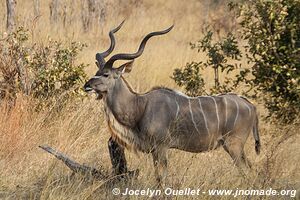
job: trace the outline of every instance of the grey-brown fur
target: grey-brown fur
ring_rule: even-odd
[[[189,97],[179,92],[166,88],[156,88],[144,94],[139,94],[133,91],[122,76],[123,73],[131,71],[133,62],[131,61],[117,68],[107,65],[99,69],[95,76],[88,81],[85,85],[85,91],[94,91],[103,97],[107,121],[114,139],[127,148],[134,150],[152,154],[155,168],[156,179],[160,181],[166,177],[167,157],[167,150],[173,148],[196,153],[204,152],[223,146],[238,166],[248,166],[251,164],[247,161],[244,151],[244,145],[251,131],[253,132],[256,144],[256,152],[259,153],[260,145],[258,130],[258,120],[255,106],[243,97],[233,94],[223,94],[215,96],[211,96]],[[128,54],[120,54],[123,59]],[[164,35],[166,32],[155,32]],[[114,59],[118,58],[118,53]]]

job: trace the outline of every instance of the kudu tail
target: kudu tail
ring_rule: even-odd
[[[259,133],[258,128],[258,117],[256,114],[255,121],[253,127],[253,134],[255,141],[255,150],[257,155],[261,154],[260,153],[260,150],[261,146]]]

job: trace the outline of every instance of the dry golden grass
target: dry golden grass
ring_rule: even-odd
[[[72,102],[58,113],[55,108],[37,113],[33,111],[34,106],[30,98],[19,95],[16,105],[9,115],[3,103],[0,108],[0,199],[113,199],[111,188],[106,187],[104,181],[87,180],[79,175],[72,176],[70,170],[54,158],[40,149],[38,145],[47,144],[62,151],[78,161],[96,167],[110,168],[110,161],[107,146],[109,135],[103,115],[102,103],[91,98]],[[104,49],[108,46],[107,31],[126,17],[126,22],[123,28],[116,34],[117,42],[115,53],[135,51],[142,37],[150,31],[163,29],[175,22],[175,28],[169,34],[150,41],[142,57],[136,60],[133,71],[127,78],[135,90],[142,92],[156,85],[164,85],[172,88],[176,87],[170,77],[174,68],[183,66],[187,62],[203,59],[203,55],[190,50],[188,43],[197,40],[201,35],[202,23],[206,18],[207,8],[199,1],[193,0],[188,3],[179,0],[155,1],[144,1],[143,5],[138,7],[129,7],[125,11],[118,7],[115,0],[110,3],[107,19],[102,28],[94,27],[87,33],[81,32],[80,15],[73,14],[71,26],[63,28],[59,23],[56,27],[50,26],[48,5],[50,1],[41,1],[41,10],[42,16],[33,24],[32,1],[18,1],[18,24],[23,24],[33,30],[34,36],[34,42],[43,42],[48,36],[67,42],[72,40],[84,42],[89,45],[80,56],[78,62],[90,63],[91,67],[87,71],[91,76],[96,70],[93,63],[95,53]],[[260,132],[262,143],[262,153],[258,156],[254,153],[254,139],[250,137],[246,146],[246,152],[253,165],[252,178],[246,179],[240,176],[237,169],[233,167],[231,159],[222,149],[202,154],[193,154],[175,150],[169,150],[169,173],[166,186],[176,188],[182,188],[189,187],[203,190],[214,189],[245,189],[249,188],[262,189],[300,189],[300,143],[299,126],[279,127],[265,123],[261,123]],[[153,188],[155,184],[154,173],[151,156],[144,154],[136,154],[126,152],[129,169],[141,169],[140,175],[137,180],[126,183],[119,183],[114,187],[138,189]],[[1,21],[5,22],[5,2],[1,1],[0,5],[1,15]],[[220,10],[214,14],[212,9],[208,16],[224,16],[227,12]],[[205,80],[212,84],[212,73],[205,72]],[[211,199],[216,197],[201,194],[200,199]],[[76,0],[73,7],[78,11],[79,4]],[[0,26],[1,33],[5,30],[4,22]],[[222,196],[217,198],[231,199],[231,197]],[[284,196],[277,196],[282,199],[289,198]],[[261,116],[266,111],[261,110]],[[69,4],[74,2],[65,0]],[[132,199],[139,199],[133,195]]]
[[[87,180],[79,175],[72,176],[71,171],[53,157],[37,147],[42,144],[48,144],[64,152],[79,162],[98,168],[102,167],[106,169],[110,169],[110,163],[107,146],[109,136],[102,113],[102,104],[91,97],[86,99],[82,102],[72,102],[76,105],[70,105],[59,113],[50,110],[39,113],[32,112],[30,103],[23,97],[19,97],[16,106],[10,115],[2,115],[0,123],[1,159],[0,165],[1,169],[0,182],[0,198],[7,199],[107,199],[113,198],[111,188],[104,186],[105,181]],[[249,188],[264,189],[299,189],[299,157],[300,153],[298,127],[288,127],[292,130],[274,128],[267,125],[260,125],[260,132],[262,139],[262,152],[258,157],[254,152],[254,142],[251,135],[246,146],[246,152],[253,165],[252,176],[248,179],[244,179],[233,165],[231,159],[222,149],[202,154],[193,154],[175,150],[169,150],[169,173],[166,185],[173,188],[198,188],[202,190],[215,189],[245,189]],[[137,155],[126,152],[129,168],[134,169],[141,169],[140,175],[137,180],[125,184],[121,183],[113,187],[138,189],[155,188],[155,183],[151,155],[141,154]],[[202,199],[215,198],[203,195]],[[5,108],[1,108],[1,113],[5,113]],[[134,199],[139,197],[131,197]]]

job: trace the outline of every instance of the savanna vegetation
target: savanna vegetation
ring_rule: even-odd
[[[154,86],[161,85],[183,91],[192,96],[232,92],[245,95],[257,106],[259,112],[262,152],[258,157],[254,151],[254,141],[251,135],[246,145],[246,152],[253,166],[251,176],[243,178],[223,149],[201,154],[194,154],[175,150],[169,151],[169,174],[165,185],[177,189],[189,187],[206,191],[210,189],[256,189],[299,190],[295,197],[299,199],[300,179],[299,115],[300,103],[300,4],[298,0],[276,1],[206,1],[192,0],[187,2],[175,0],[158,1],[138,0],[88,0],[74,1],[68,0],[22,1],[9,0],[0,2],[0,101],[0,199],[111,199],[115,197],[110,190],[115,187],[119,188],[146,189],[155,187],[154,172],[151,155],[126,152],[130,169],[140,169],[139,178],[125,182],[119,182],[112,186],[107,185],[107,180],[98,180],[71,173],[65,165],[40,149],[38,145],[47,144],[62,151],[79,162],[109,171],[111,166],[107,145],[110,136],[106,125],[101,102],[83,92],[82,87],[88,77],[94,74],[96,70],[94,62],[95,54],[107,48],[109,44],[108,31],[126,18],[125,24],[116,35],[116,47],[113,53],[128,52],[135,51],[142,37],[149,32],[163,29],[175,22],[175,27],[168,35],[151,40],[142,56],[135,61],[132,73],[124,76],[137,92],[145,92]],[[212,199],[217,197],[204,194],[200,196],[190,196],[186,198]],[[7,21],[7,2],[14,8]],[[270,196],[255,196],[254,199],[264,199],[275,198]],[[280,199],[286,199],[292,196],[275,196]],[[231,199],[231,196],[218,196],[222,199]],[[140,197],[130,196],[135,199]]]

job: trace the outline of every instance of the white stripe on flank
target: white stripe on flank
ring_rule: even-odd
[[[225,129],[227,126],[227,102],[226,97],[224,97],[225,105]]]
[[[251,103],[246,97],[239,95],[238,95],[243,101],[247,108],[249,112],[250,117],[251,115],[251,109],[248,104],[248,101],[251,105]]]
[[[251,115],[251,109],[247,103],[245,101],[244,103],[248,109],[249,113],[250,117]]]
[[[216,114],[218,123],[218,129],[217,133],[219,133],[219,124],[220,122],[219,117],[217,104],[215,99],[213,98],[215,97],[210,96],[210,98],[212,98],[214,102],[216,110]]]
[[[190,112],[192,120],[193,123],[195,128],[200,135],[200,133],[198,129],[194,120],[193,112],[192,111],[190,99],[188,99],[189,107]]]
[[[236,122],[239,115],[239,106],[236,101],[235,99],[232,100],[235,102],[237,109],[237,113],[235,119],[233,128],[234,127],[235,127]]]
[[[205,126],[207,130],[207,133],[210,135],[209,131],[206,117],[203,110],[200,98],[198,98],[198,101],[200,106],[201,112],[204,118]]]
[[[179,112],[180,108],[178,103],[176,99],[175,100],[177,106],[176,117],[177,120]]]

